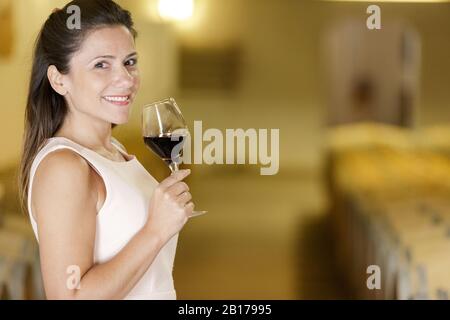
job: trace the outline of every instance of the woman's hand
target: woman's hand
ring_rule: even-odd
[[[182,180],[190,174],[190,169],[178,171],[174,173],[160,183],[155,189],[150,202],[148,219],[145,227],[150,232],[156,233],[164,243],[180,231],[192,213],[194,205],[191,201],[192,197],[189,191],[188,185]]]

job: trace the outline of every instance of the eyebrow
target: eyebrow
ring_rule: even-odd
[[[92,59],[91,62],[99,58],[113,59],[117,58],[115,56],[111,55],[101,55],[103,56],[98,56]],[[124,61],[125,60],[131,57],[136,55],[137,57],[137,52],[133,52],[129,54],[125,57]]]

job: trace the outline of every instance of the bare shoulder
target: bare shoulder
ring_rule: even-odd
[[[61,208],[70,209],[68,208],[76,209],[77,206],[93,204],[95,209],[95,199],[91,190],[95,183],[95,179],[93,170],[85,159],[70,149],[60,149],[52,152],[45,156],[38,167],[34,178],[32,199],[33,213],[40,212],[51,212],[52,207],[68,213],[71,210],[61,210]]]
[[[60,181],[60,183],[64,184],[68,178],[78,181],[88,178],[90,173],[90,166],[85,159],[70,149],[61,149],[52,152],[45,156],[39,165],[36,172],[35,177],[36,183],[55,180],[54,182]]]

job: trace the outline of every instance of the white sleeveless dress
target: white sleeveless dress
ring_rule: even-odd
[[[147,210],[152,193],[158,183],[146,170],[133,155],[130,161],[120,162],[111,160],[66,138],[60,137],[55,137],[47,140],[45,146],[39,151],[34,160],[31,167],[28,197],[28,209],[33,230],[38,242],[37,224],[33,217],[31,209],[31,199],[33,179],[37,168],[45,156],[51,152],[60,149],[70,149],[82,156],[97,172],[103,179],[106,189],[106,196],[104,204],[97,215],[94,257],[94,263],[103,263],[114,257],[146,223],[148,214]],[[160,251],[149,268],[125,299],[145,299],[172,300],[176,299],[172,273],[178,238],[177,233]],[[126,152],[121,148],[119,144],[113,141],[113,145],[123,154],[127,156]]]

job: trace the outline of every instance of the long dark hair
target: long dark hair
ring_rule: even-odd
[[[22,208],[26,212],[31,167],[33,160],[48,138],[52,137],[62,125],[68,110],[64,97],[58,94],[51,86],[47,76],[47,70],[50,65],[54,65],[60,73],[67,74],[70,70],[70,59],[79,49],[83,41],[88,33],[103,27],[121,25],[126,26],[135,39],[137,34],[129,11],[125,10],[111,0],[73,0],[61,9],[55,9],[46,20],[38,35],[35,43],[32,68],[25,113],[25,120],[22,156],[19,177],[19,186]],[[67,9],[74,4],[80,8],[81,20],[80,28],[69,28],[67,22],[73,11]]]

